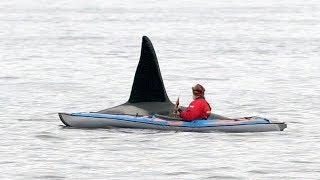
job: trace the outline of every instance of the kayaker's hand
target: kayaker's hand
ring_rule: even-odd
[[[177,106],[173,108],[173,116],[175,117],[179,117],[180,116],[181,108]]]
[[[176,116],[177,115],[179,118],[180,116],[180,115],[182,111],[183,110],[179,107],[177,110]]]
[[[174,114],[175,113],[178,112],[179,107],[175,106],[173,109]]]
[[[174,107],[173,111],[174,110],[176,112],[180,111],[181,113],[181,108],[179,107]]]

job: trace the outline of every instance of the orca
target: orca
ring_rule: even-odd
[[[118,106],[99,111],[96,113],[107,114],[133,114],[144,115],[159,114],[168,115],[172,109],[174,105],[169,99],[164,85],[159,66],[157,57],[155,51],[151,42],[149,38],[145,36],[142,37],[142,42],[140,58],[135,74],[130,96],[127,102]]]
[[[142,42],[140,58],[135,74],[134,80],[132,86],[131,93],[128,101],[123,104],[113,107],[95,112],[95,113],[106,114],[120,114],[139,115],[143,116],[146,115],[151,115],[158,114],[162,115],[169,116],[172,112],[174,105],[170,100],[166,92],[156,54],[152,44],[150,40],[147,36],[142,36]],[[215,114],[213,114],[209,117],[219,119],[228,119],[228,118]]]

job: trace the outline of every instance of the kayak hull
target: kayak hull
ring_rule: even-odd
[[[139,117],[124,115],[112,115],[89,113],[75,113],[71,114],[63,113],[59,113],[60,120],[67,126],[78,128],[108,128],[112,127],[125,128],[153,129],[160,130],[186,131],[203,132],[213,131],[234,132],[258,132],[279,131],[283,131],[286,127],[286,123],[276,122],[271,122],[268,120],[261,118],[257,118],[253,120],[243,120],[245,121],[237,120],[199,120],[191,122],[178,121],[166,120],[153,117]]]

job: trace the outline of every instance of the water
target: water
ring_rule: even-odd
[[[320,69],[319,59],[320,55],[320,1],[287,0],[237,1],[228,0],[208,1],[105,1],[101,0],[87,1],[78,0],[50,1],[13,0],[0,2],[0,107],[1,111],[0,118],[0,179],[170,179],[319,179],[320,171],[319,145]],[[135,70],[138,62],[142,35],[149,36],[155,47],[168,95],[174,101],[181,91],[181,105],[187,105],[191,99],[191,86],[196,83],[202,83],[207,89],[206,96],[216,113],[236,117],[256,115],[287,122],[289,127],[283,132],[234,134],[230,133],[207,133],[167,132],[148,130],[110,129],[89,130],[63,128],[56,112],[75,112],[100,110],[120,104],[128,99]]]

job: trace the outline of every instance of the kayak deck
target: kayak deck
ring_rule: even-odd
[[[200,132],[207,131],[214,131],[237,132],[254,132],[277,131],[282,131],[286,128],[286,124],[281,122],[272,122],[268,119],[257,117],[244,118],[229,120],[210,119],[206,120],[197,120],[189,122],[185,121],[175,120],[168,120],[163,118],[163,116],[160,118],[156,116],[143,116],[121,115],[108,114],[90,113],[74,113],[70,114],[64,113],[59,113],[59,116],[62,122],[67,126],[75,127],[80,128],[103,128],[114,127],[131,128],[154,129],[165,130],[188,131],[196,131]]]

